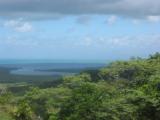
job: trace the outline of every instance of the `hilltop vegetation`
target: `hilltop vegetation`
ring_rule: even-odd
[[[45,88],[32,87],[24,94],[18,95],[13,93],[9,91],[1,91],[0,102],[0,115],[3,120],[160,120],[160,53],[155,54],[146,59],[136,58],[126,61],[117,61],[112,63],[103,69],[91,71],[86,71],[78,75],[74,76],[64,77],[62,81],[57,85],[53,87]]]

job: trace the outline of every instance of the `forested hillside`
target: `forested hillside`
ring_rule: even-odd
[[[160,120],[160,53],[155,54],[150,56],[146,59],[134,58],[128,61],[117,61],[110,64],[104,68],[99,70],[90,71],[86,71],[78,75],[74,76],[70,76],[64,77],[62,82],[55,87],[44,88],[32,87],[26,93],[22,95],[18,95],[9,91],[10,90],[5,91],[1,90],[0,93],[0,120]]]

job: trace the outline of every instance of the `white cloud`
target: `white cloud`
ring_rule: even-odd
[[[80,42],[75,42],[74,45],[79,46],[83,46],[88,47],[94,45],[94,39],[93,38],[89,36],[86,36],[82,38],[78,41]]]
[[[23,21],[23,19],[19,19],[17,20],[10,20],[5,22],[4,25],[4,26],[14,30],[18,32],[31,32],[33,29],[32,25],[28,22]]]
[[[93,45],[92,44],[92,39],[90,37],[86,37],[84,41],[84,45],[87,46]]]
[[[0,43],[3,44],[4,44],[8,46],[12,46],[13,48],[13,46],[17,47],[21,46],[26,47],[36,47],[40,44],[38,44],[38,41],[37,41],[32,38],[26,37],[28,36],[23,37],[17,34],[13,35],[11,35],[6,37],[5,39],[4,37],[4,41]]]
[[[94,47],[109,48],[115,49],[118,48],[138,49],[139,48],[139,49],[144,48],[150,49],[157,48],[159,47],[160,49],[160,35],[158,34],[152,34],[148,35],[141,35],[135,36],[137,35],[130,36],[126,35],[120,36],[109,37],[105,36],[104,37],[102,36],[98,37],[84,36],[84,38],[81,38],[81,40],[79,44],[76,45],[78,45],[90,47]],[[138,48],[137,47],[138,45]]]
[[[141,23],[141,20],[139,19],[133,19],[132,22],[133,24],[137,25]]]
[[[109,17],[106,22],[107,22],[107,24],[111,25],[115,23],[117,19],[117,16],[113,15]]]
[[[20,26],[15,28],[16,31],[23,32],[28,32],[32,31],[32,25],[30,23],[26,22],[24,23],[22,23],[24,24]]]
[[[148,21],[153,22],[160,22],[160,16],[149,16],[147,17]]]

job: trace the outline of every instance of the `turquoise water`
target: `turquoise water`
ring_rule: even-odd
[[[104,67],[106,64],[101,61],[82,61],[78,60],[74,61],[68,60],[0,60],[0,69],[1,67],[9,69],[10,74],[23,75],[56,75],[56,76],[76,74],[84,70],[93,69],[97,69],[101,67]]]

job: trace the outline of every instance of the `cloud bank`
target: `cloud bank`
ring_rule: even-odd
[[[32,25],[28,22],[25,22],[21,19],[17,19],[19,20],[10,20],[5,22],[4,25],[6,27],[12,30],[13,28],[14,31],[21,32],[31,32],[33,29]]]
[[[90,14],[101,15],[106,15],[112,14],[126,17],[137,18],[146,18],[149,16],[153,16],[149,18],[156,20],[154,16],[160,16],[160,1],[158,0],[0,0],[0,17],[13,18],[21,17],[31,19],[50,19],[57,18],[68,15],[86,15]]]

